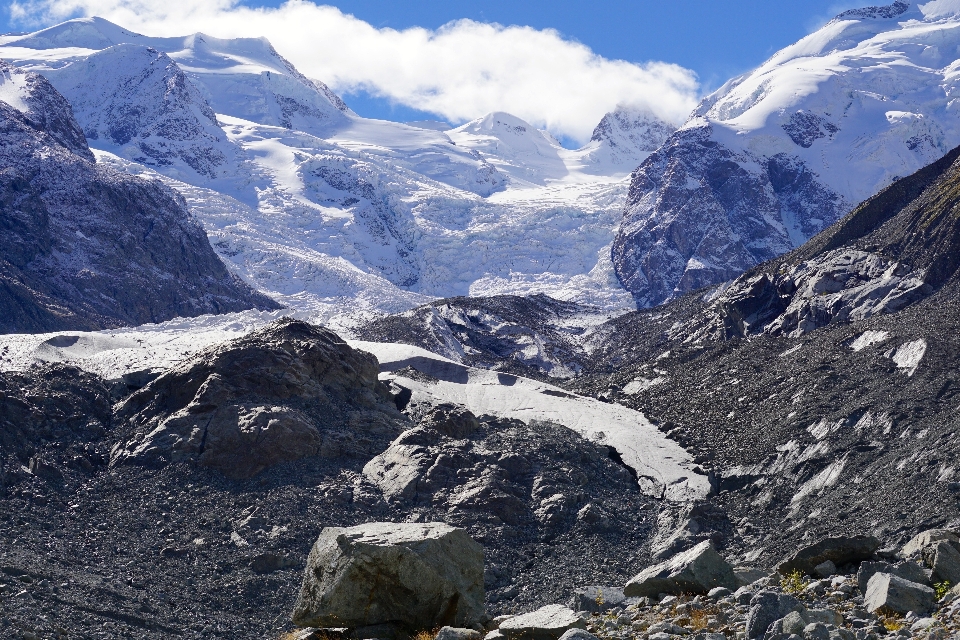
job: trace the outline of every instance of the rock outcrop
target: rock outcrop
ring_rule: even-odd
[[[370,457],[382,450],[406,422],[396,410],[389,393],[378,383],[378,363],[372,355],[352,349],[333,332],[301,322],[284,319],[245,337],[207,350],[175,367],[126,399],[117,411],[117,420],[126,424],[127,439],[113,450],[111,464],[157,465],[183,460],[195,460],[232,478],[248,478],[273,465],[311,456],[334,458]]]
[[[348,528],[325,528],[310,552],[301,591],[293,612],[293,623],[302,626],[362,628],[377,625],[393,624],[409,631],[434,628],[444,625],[463,627],[479,623],[484,613],[483,549],[462,530],[440,523],[372,523]]]
[[[704,541],[691,549],[675,556],[664,563],[647,568],[628,582],[624,588],[624,595],[628,597],[647,597],[665,593],[680,594],[685,593],[704,594],[717,587],[733,589],[739,586],[733,569],[715,549],[711,542]]]
[[[779,565],[778,570],[781,575],[787,575],[795,571],[808,575],[816,575],[818,566],[826,562],[832,562],[835,567],[847,564],[856,563],[872,558],[874,554],[880,547],[881,541],[871,536],[837,536],[825,538],[812,545],[800,549]]]
[[[876,573],[868,582],[867,590],[864,595],[864,606],[869,612],[884,611],[905,614],[909,612],[922,613],[927,613],[933,610],[936,601],[935,592],[931,587],[909,581],[895,575],[883,573]]]
[[[279,308],[275,302],[255,292],[228,271],[212,249],[204,231],[189,215],[182,198],[159,183],[126,175],[96,164],[66,101],[43,77],[0,63],[0,81],[6,101],[0,104],[0,230],[0,332],[34,332],[102,328],[158,322],[177,317],[245,310]]]
[[[582,618],[573,611],[561,605],[548,605],[535,611],[509,618],[500,624],[499,631],[509,640],[557,640],[572,629],[585,629],[586,625]]]

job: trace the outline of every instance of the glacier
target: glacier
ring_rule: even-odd
[[[359,117],[323,83],[302,75],[264,39],[221,39],[205,34],[158,38],[137,34],[99,18],[75,19],[28,35],[0,37],[0,58],[45,76],[71,103],[98,161],[130,173],[160,180],[182,194],[226,265],[252,286],[286,306],[318,320],[403,311],[433,299],[459,295],[542,294],[613,310],[633,309],[633,299],[616,278],[610,252],[627,195],[630,173],[677,128],[626,104],[605,117],[583,149],[568,150],[549,134],[507,113],[492,113],[454,128],[428,123],[403,124]]]
[[[798,247],[879,190],[940,158],[960,143],[960,102],[960,4],[953,0],[922,3],[896,2],[888,6],[847,11],[802,40],[777,52],[759,68],[734,79],[703,100],[687,122],[634,172],[624,218],[612,249],[617,276],[641,307],[653,306],[692,290],[730,280],[749,268]]]

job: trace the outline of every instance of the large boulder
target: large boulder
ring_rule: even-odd
[[[569,605],[575,611],[602,612],[615,607],[623,606],[626,599],[622,588],[599,586],[589,586],[575,589]]]
[[[763,637],[770,625],[776,621],[784,618],[792,612],[806,613],[805,607],[794,597],[769,591],[760,591],[750,601],[750,608],[747,619],[745,631],[748,640],[752,640]]]
[[[647,568],[628,582],[624,589],[625,597],[646,597],[655,596],[661,593],[707,593],[715,587],[737,588],[739,584],[732,567],[717,552],[710,541],[705,541],[663,563]]]
[[[831,561],[837,566],[871,559],[880,546],[880,541],[873,536],[861,536],[850,537],[844,536],[824,538],[812,545],[800,549],[778,567],[778,572],[784,576],[796,570],[808,575],[815,575],[816,567],[827,561]]]
[[[921,553],[926,549],[930,547],[936,546],[939,542],[944,541],[960,545],[960,537],[951,531],[946,529],[932,529],[923,532],[911,539],[902,549],[901,555],[908,558]]]
[[[932,578],[936,583],[947,582],[952,585],[960,584],[960,554],[955,545],[943,539],[925,554],[925,558],[933,573]]]
[[[894,575],[885,573],[877,573],[869,580],[864,598],[864,606],[869,612],[886,611],[904,614],[909,612],[922,613],[932,611],[936,602],[935,591],[930,587],[909,581]]]
[[[877,573],[888,573],[909,581],[927,585],[931,585],[931,572],[913,561],[908,560],[896,564],[868,561],[862,562],[857,574],[857,582],[861,593],[865,593],[870,579]]]
[[[347,528],[328,527],[323,530],[310,552],[300,594],[294,608],[292,619],[299,626],[359,628],[375,625],[392,624],[411,630],[434,628],[441,626],[466,627],[479,623],[485,611],[484,603],[483,548],[463,531],[442,523],[371,523]]]
[[[509,640],[556,640],[572,629],[585,629],[586,625],[583,619],[572,610],[561,605],[547,605],[533,612],[512,617],[502,622],[499,627],[500,632]]]
[[[407,424],[378,380],[379,364],[373,355],[353,349],[331,331],[299,321],[284,319],[246,336],[211,348],[174,367],[125,400],[117,409],[117,421],[126,426],[127,439],[113,450],[111,464],[161,465],[170,461],[195,460],[235,479],[247,479],[273,465],[315,455],[345,459],[370,457],[380,452]]]

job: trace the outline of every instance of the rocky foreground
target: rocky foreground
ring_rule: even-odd
[[[875,640],[882,637],[940,640],[960,637],[960,572],[960,537],[944,529],[924,531],[899,550],[880,549],[880,540],[867,536],[826,538],[796,552],[773,571],[734,568],[706,541],[636,575],[623,588],[594,586],[576,589],[568,607],[556,603],[525,614],[490,617],[477,607],[482,559],[479,546],[460,531],[441,524],[405,525],[378,523],[346,529],[325,529],[311,553],[293,619],[296,624],[322,626],[289,633],[287,637],[302,640],[326,638],[408,638],[414,630],[447,623],[437,632],[421,631],[416,637],[444,640],[586,640],[632,638],[647,640],[729,640]]]

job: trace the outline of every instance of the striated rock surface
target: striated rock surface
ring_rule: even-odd
[[[828,561],[837,566],[869,560],[879,548],[881,543],[877,538],[870,536],[837,536],[825,538],[812,545],[800,549],[778,566],[778,572],[782,575],[786,575],[796,570],[807,575],[816,575],[816,568],[823,563]]]
[[[273,465],[311,456],[350,458],[375,455],[401,430],[403,421],[386,390],[379,384],[377,360],[369,354],[354,350],[332,332],[298,321],[282,320],[243,338],[215,347],[180,364],[125,400],[117,412],[117,419],[126,424],[126,440],[114,449],[111,464],[159,465],[180,460],[195,460],[232,478],[248,478]]]
[[[203,229],[188,215],[183,199],[156,182],[127,176],[95,164],[67,103],[44,78],[0,63],[0,161],[0,311],[0,332],[36,332],[76,329],[95,329],[168,320],[174,317],[238,311],[251,308],[274,309],[279,305],[257,293],[228,272],[211,247]]]

